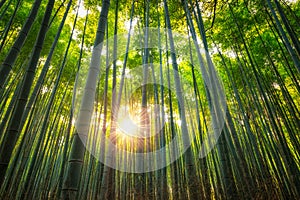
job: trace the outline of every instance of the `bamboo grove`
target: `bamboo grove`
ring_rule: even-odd
[[[300,72],[300,1],[276,0],[237,0],[219,1],[183,0],[179,1],[161,0],[113,0],[47,0],[0,0],[0,199],[252,199],[300,199],[300,175],[300,88],[299,84]],[[155,156],[146,157],[154,152],[161,152]]]

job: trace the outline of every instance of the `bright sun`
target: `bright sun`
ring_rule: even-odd
[[[149,140],[151,136],[151,123],[146,124],[146,129],[145,128],[145,127],[141,125],[144,120],[144,115],[141,114],[140,110],[137,110],[129,109],[125,107],[121,107],[118,113],[118,116],[116,126],[116,133],[115,137],[117,145],[122,147],[127,150],[132,150],[143,149],[145,143],[149,142]],[[145,130],[149,130],[148,131],[148,134],[145,134]]]
[[[118,120],[117,127],[119,130],[119,132],[123,132],[121,133],[132,137],[137,137],[139,129],[138,125],[134,122],[130,116],[124,116],[123,118],[119,118]]]

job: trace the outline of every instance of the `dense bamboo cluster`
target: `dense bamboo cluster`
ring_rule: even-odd
[[[158,0],[148,1],[102,0],[102,2],[79,0],[48,1],[0,0],[0,199],[232,199],[300,199],[300,175],[300,80],[300,2],[283,0],[247,1],[216,1],[185,0],[177,1]]]

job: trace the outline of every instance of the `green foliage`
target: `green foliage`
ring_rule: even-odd
[[[181,158],[164,168],[153,172],[138,174],[117,171],[104,165],[82,147],[75,126],[91,57],[96,36],[99,19],[103,1],[87,0],[73,2],[52,57],[49,68],[36,99],[28,110],[21,127],[17,127],[19,135],[6,172],[6,179],[1,180],[0,199],[20,198],[25,199],[58,199],[62,191],[63,176],[71,179],[66,181],[76,180],[79,185],[72,189],[77,199],[142,199],[191,199],[196,196],[202,199],[298,199],[300,183],[300,139],[299,135],[300,127],[300,86],[299,75],[293,58],[266,1],[193,1],[168,1],[169,17],[174,38],[179,81],[173,68],[170,47],[166,51],[165,46],[170,46],[170,36],[161,30],[161,40],[151,34],[148,60],[155,64],[142,67],[145,58],[145,32],[140,28],[144,27],[149,15],[149,26],[163,30],[167,25],[166,21],[167,17],[163,1],[132,1],[118,0],[118,23],[115,27],[115,12],[117,1],[111,1],[107,19],[107,27],[100,27],[106,34],[104,39],[109,38],[108,47],[104,40],[101,57],[100,74],[97,84],[92,121],[89,128],[87,146],[97,151],[105,149],[99,137],[103,134],[128,151],[143,152],[155,150],[170,143],[176,135],[181,139],[185,133],[182,124],[183,115],[189,136],[195,135],[191,146]],[[32,53],[46,8],[47,1],[43,1],[33,25],[5,83],[0,91],[0,149],[2,148],[19,95],[20,89],[29,59]],[[214,91],[207,91],[207,83],[200,68],[199,56],[202,56],[204,68],[211,73],[210,57],[224,88],[226,99],[226,116],[221,136],[212,151],[203,159],[198,158],[203,140],[209,137],[213,116],[210,97]],[[18,0],[7,1],[0,9],[0,42],[4,44],[0,52],[0,64],[4,61],[26,20],[32,6],[32,1],[22,0],[10,27],[8,24],[15,10]],[[45,40],[42,49],[28,98],[32,96],[33,88],[37,84],[64,14],[68,1],[55,1]],[[132,117],[137,124],[147,124],[152,134],[164,121],[164,125],[158,134],[145,139],[133,139],[115,129],[113,111],[125,109]],[[293,35],[300,41],[300,1],[279,1],[292,33],[288,32],[273,1],[275,12],[298,60],[297,46],[292,39]],[[80,147],[80,173],[66,175],[68,159],[76,157],[76,147]],[[135,37],[130,39],[130,47],[136,47],[126,54],[125,49],[127,43],[132,3],[134,3],[134,12],[132,17]],[[113,53],[115,28],[119,35],[116,68],[116,76],[114,76]],[[192,38],[192,28],[183,2],[188,6],[200,50],[199,54]],[[142,105],[145,96],[149,113],[146,117]],[[180,96],[178,85],[182,91],[182,95],[185,111],[181,111]],[[208,54],[203,50],[205,45],[203,32],[207,38]],[[143,72],[146,72],[148,83],[145,88],[141,85],[145,80]],[[176,147],[180,151],[184,142],[180,140]],[[201,26],[200,16],[204,20],[204,31]],[[75,23],[75,31],[71,39],[71,32]],[[6,39],[3,31],[9,27]],[[79,15],[75,22],[76,13],[79,7]],[[155,109],[155,104],[165,105]],[[160,43],[162,51],[155,47]],[[149,3],[149,14],[145,7]],[[66,53],[66,64],[62,65]],[[106,65],[107,54],[110,62]],[[170,159],[170,155],[166,155],[166,160]],[[123,68],[126,73],[122,77]],[[119,101],[120,105],[112,104]],[[112,85],[115,80],[116,88]],[[48,108],[49,115],[45,116]],[[38,138],[42,138],[39,144]]]

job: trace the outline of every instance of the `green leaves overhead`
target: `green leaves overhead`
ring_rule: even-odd
[[[177,1],[77,0],[36,1],[22,0],[0,1],[0,168],[0,199],[198,199],[299,199],[300,177],[300,143],[299,139],[300,125],[300,85],[299,78],[300,1],[274,0],[261,1],[257,0],[206,1],[186,0]],[[99,45],[104,44],[99,53]],[[53,8],[49,5],[54,2]]]

